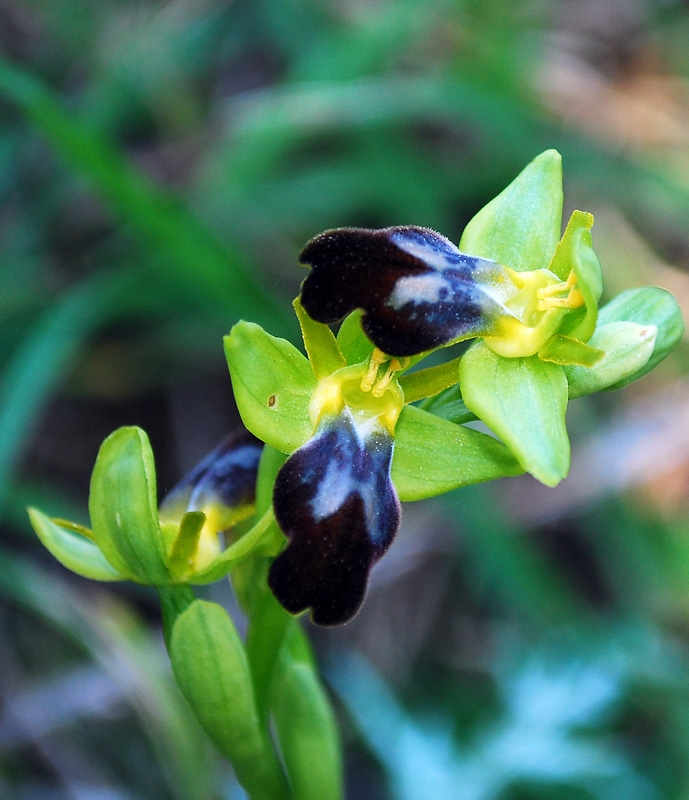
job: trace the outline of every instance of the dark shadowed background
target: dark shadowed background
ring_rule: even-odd
[[[412,224],[433,227],[457,242],[465,223],[543,149],[556,146],[564,156],[566,217],[576,207],[595,213],[594,244],[603,264],[607,296],[641,284],[663,285],[689,310],[689,10],[680,0],[479,2],[475,0],[173,0],[0,0],[0,797],[28,800],[205,800],[241,797],[228,766],[208,747],[170,680],[153,591],[132,585],[98,586],[67,573],[39,546],[25,516],[25,505],[86,522],[88,479],[100,442],[117,426],[137,424],[147,429],[156,454],[161,494],[238,422],[220,339],[241,316],[295,341],[298,330],[289,305],[304,274],[296,256],[306,240],[327,227]],[[686,341],[657,371],[623,391],[575,401],[567,414],[574,458],[570,477],[552,491],[526,477],[459,490],[440,499],[406,506],[398,541],[376,570],[365,608],[352,624],[313,636],[341,720],[350,800],[681,800],[689,794],[689,368]],[[225,583],[206,592],[232,606]]]

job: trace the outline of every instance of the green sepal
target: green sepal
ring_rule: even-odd
[[[224,340],[225,350],[238,410],[246,427],[261,440],[284,453],[290,453],[303,444],[314,432],[308,413],[309,401],[317,383],[307,359],[290,342],[270,335],[256,324],[240,320]]]
[[[576,365],[584,367],[591,367],[601,360],[604,355],[603,351],[581,341],[561,334],[557,334],[549,339],[544,346],[538,353],[539,360],[562,365]]]
[[[459,487],[504,476],[519,474],[523,471],[507,448],[493,437],[475,430],[455,424],[413,406],[405,406],[401,413],[395,429],[395,446],[392,464],[391,475],[401,501],[417,500],[438,495]]]
[[[197,552],[200,537],[206,518],[205,512],[193,511],[183,515],[177,534],[170,549],[168,563],[172,578],[179,580],[184,578],[194,570],[194,558]]]
[[[570,399],[617,386],[644,367],[652,355],[657,334],[657,328],[651,324],[646,326],[631,322],[620,321],[606,324],[598,327],[589,343],[594,345],[604,353],[602,359],[590,368],[579,366],[567,366],[564,371],[568,381]]]
[[[305,347],[315,378],[319,380],[346,366],[346,361],[339,348],[335,336],[327,325],[314,321],[303,308],[299,296],[292,302],[299,322]]]
[[[301,629],[293,625],[288,632],[272,682],[271,692],[273,717],[282,755],[294,797],[300,800],[342,800],[342,768],[339,737],[335,718],[324,688],[307,653],[303,658],[298,651],[305,637]]]
[[[464,230],[459,246],[463,252],[497,261],[517,271],[529,271],[548,267],[560,237],[563,199],[561,155],[552,148],[539,155],[496,197],[477,213]]]
[[[458,366],[462,356],[439,365],[403,375],[399,380],[404,395],[405,403],[409,403],[430,397],[458,383]]]
[[[339,348],[346,360],[347,365],[351,366],[366,361],[373,351],[374,345],[365,335],[361,326],[361,320],[364,312],[360,309],[356,309],[345,318],[340,327],[337,337],[337,341]]]
[[[239,781],[252,798],[282,798],[288,796],[285,780],[276,758],[259,722],[249,669],[243,645],[228,614],[217,604],[194,599],[172,623],[168,639],[168,647],[174,677],[182,693],[205,732],[220,752],[230,760]]]
[[[105,557],[117,571],[145,584],[162,585],[170,582],[171,578],[167,568],[164,544],[158,521],[155,468],[152,450],[146,433],[138,427],[123,427],[111,434],[102,444],[92,474],[89,501],[89,508],[95,541]]]
[[[608,388],[613,389],[620,388],[638,379],[651,370],[671,352],[680,341],[684,332],[685,326],[681,311],[675,297],[667,291],[657,287],[644,287],[624,291],[599,311],[599,325],[620,321],[630,321],[645,326],[653,325],[658,329],[653,352],[646,364],[632,374]]]
[[[116,581],[128,579],[130,575],[122,575],[108,562],[96,544],[73,530],[64,527],[61,520],[52,519],[33,507],[27,510],[33,528],[43,545],[63,566],[80,576],[99,581]]]
[[[514,454],[524,469],[546,485],[554,486],[568,473],[570,460],[570,448],[565,423],[565,415],[568,397],[567,381],[562,366],[541,361],[537,356],[514,358],[502,358],[480,341],[466,353],[459,367],[460,383],[465,404],[500,437]]]

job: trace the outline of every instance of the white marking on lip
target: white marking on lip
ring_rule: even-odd
[[[396,281],[395,286],[388,299],[386,305],[398,310],[408,303],[418,304],[423,303],[433,304],[452,299],[452,287],[445,277],[441,274],[431,272],[426,274],[403,277]]]
[[[457,263],[449,260],[446,252],[440,251],[434,248],[432,244],[424,244],[406,238],[402,235],[398,234],[390,236],[393,243],[402,250],[425,263],[431,268],[441,272],[448,268],[457,267]],[[454,249],[452,243],[448,240],[446,244]],[[460,256],[460,252],[458,249],[455,255]]]

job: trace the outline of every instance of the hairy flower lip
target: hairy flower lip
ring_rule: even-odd
[[[302,285],[301,303],[314,321],[330,324],[338,321],[356,308],[363,308],[362,328],[373,343],[384,352],[395,357],[413,356],[460,339],[478,335],[490,329],[490,317],[510,312],[503,306],[502,295],[510,280],[510,272],[495,262],[462,253],[451,241],[432,230],[416,226],[398,226],[378,230],[351,228],[336,229],[324,232],[307,243],[300,256],[300,262],[312,268]],[[486,285],[491,285],[491,292],[484,291]]]
[[[274,486],[273,505],[277,522],[289,540],[287,547],[274,561],[269,572],[269,586],[281,604],[292,614],[311,608],[313,623],[326,626],[337,625],[348,621],[356,614],[364,599],[371,567],[386,552],[397,531],[400,515],[399,501],[390,477],[394,438],[374,417],[362,420],[346,405],[338,413],[322,417],[312,438],[290,456],[279,472]]]

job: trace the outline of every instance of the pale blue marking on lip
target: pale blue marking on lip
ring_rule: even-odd
[[[380,425],[372,431],[369,421],[366,431],[362,431],[346,406],[339,415],[326,421],[305,448],[313,449],[314,465],[302,473],[302,483],[315,485],[315,492],[309,502],[314,521],[318,523],[337,513],[352,495],[360,496],[363,504],[368,536],[373,544],[380,545],[390,537],[384,518],[385,502],[390,490],[390,468],[393,450],[393,439]]]

